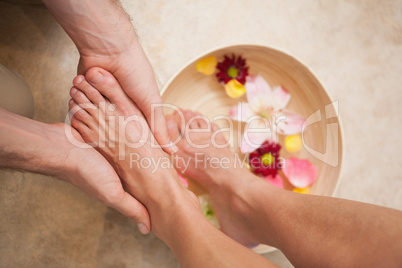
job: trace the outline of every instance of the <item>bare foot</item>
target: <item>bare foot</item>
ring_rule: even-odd
[[[91,68],[85,76],[79,76],[73,80],[75,86],[71,90],[70,110],[75,112],[71,122],[73,127],[77,129],[86,143],[91,144],[108,160],[118,173],[126,189],[146,206],[151,215],[153,228],[158,236],[162,235],[162,229],[158,229],[157,223],[163,221],[158,218],[161,214],[157,212],[165,208],[188,205],[199,208],[198,200],[183,186],[170,162],[170,158],[156,145],[151,144],[153,137],[146,121],[139,110],[133,102],[124,92],[115,78],[108,72],[100,68]]]
[[[255,176],[246,168],[241,166],[239,161],[231,151],[224,137],[217,126],[209,122],[207,118],[198,113],[187,110],[182,110],[171,115],[167,116],[168,129],[172,140],[175,141],[181,140],[177,144],[179,151],[176,153],[185,161],[176,161],[176,166],[181,172],[199,183],[207,189],[209,193],[215,209],[222,231],[237,241],[249,247],[256,245],[257,239],[253,237],[248,225],[241,217],[241,208],[237,204],[242,203],[236,201],[242,199],[242,194],[250,184],[260,180]],[[185,122],[180,121],[184,117]]]
[[[52,124],[47,124],[29,119],[0,109],[0,129],[8,130],[0,132],[0,146],[2,152],[0,156],[0,167],[20,169],[57,177],[76,185],[88,194],[136,221],[147,227],[140,230],[145,234],[150,225],[149,215],[145,207],[126,192],[124,190],[117,174],[107,161],[94,148],[80,148],[72,144],[66,136],[67,132],[76,141],[82,144],[82,139],[78,132],[70,126],[62,123]]]

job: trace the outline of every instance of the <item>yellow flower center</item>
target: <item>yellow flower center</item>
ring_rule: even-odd
[[[230,66],[232,67],[229,67],[227,71],[227,75],[231,78],[234,78],[238,76],[239,71],[236,67]]]
[[[275,158],[274,157],[271,153],[268,153],[264,154],[261,158],[261,162],[262,160],[263,165],[268,166],[269,166],[273,163]]]
[[[260,111],[260,116],[267,119],[270,119],[271,116],[269,112],[265,110],[264,109],[261,113]]]

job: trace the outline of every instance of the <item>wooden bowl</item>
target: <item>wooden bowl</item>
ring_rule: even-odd
[[[198,111],[207,116],[212,122],[215,116],[228,114],[229,109],[240,101],[247,101],[245,96],[235,99],[227,96],[223,86],[217,82],[215,75],[207,76],[196,71],[196,64],[199,60],[212,55],[217,57],[219,62],[226,55],[241,55],[246,59],[250,74],[258,74],[264,77],[271,86],[281,85],[289,91],[292,97],[286,108],[304,116],[309,123],[317,122],[306,127],[303,136],[304,146],[302,150],[295,154],[288,153],[285,149],[281,149],[281,157],[287,158],[291,155],[300,158],[306,158],[316,166],[318,171],[318,177],[316,181],[310,188],[310,194],[332,196],[336,190],[340,176],[343,146],[341,128],[336,107],[316,77],[301,63],[294,58],[282,52],[268,47],[253,45],[236,45],[217,49],[202,55],[185,66],[170,79],[162,90],[162,99],[164,103],[172,104],[181,108]],[[253,250],[259,253],[266,253],[275,249],[265,245],[260,245]],[[236,145],[241,136],[244,125],[232,134]],[[199,188],[191,184],[189,188],[200,194]],[[219,125],[223,127],[225,122],[215,121]],[[280,143],[283,144],[284,137],[280,137]],[[233,150],[239,152],[239,147]]]

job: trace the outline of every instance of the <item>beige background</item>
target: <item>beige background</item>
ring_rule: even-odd
[[[336,196],[402,209],[401,142],[400,138],[402,105],[402,1],[390,0],[333,1],[301,0],[263,0],[222,0],[186,1],[126,0],[122,3],[133,20],[144,48],[155,70],[158,81],[161,86],[183,65],[201,53],[217,46],[245,43],[254,43],[270,46],[291,54],[311,69],[333,98],[339,102],[345,140],[344,168]],[[168,248],[152,235],[144,237],[139,234],[134,224],[116,212],[89,198],[80,190],[62,181],[35,174],[1,171],[0,176],[0,267],[176,267],[177,263]],[[64,121],[67,110],[68,93],[78,60],[78,53],[70,39],[45,9],[13,6],[0,2],[0,62],[22,75],[32,90],[36,104],[35,120],[50,123]],[[291,266],[280,252],[265,255],[283,267]]]

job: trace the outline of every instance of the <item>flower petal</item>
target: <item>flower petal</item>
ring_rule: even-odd
[[[177,172],[177,174],[180,179],[186,187],[188,187],[188,183],[186,179],[182,176],[180,172]]]
[[[291,184],[297,188],[304,188],[309,186],[316,180],[317,176],[317,168],[306,159],[290,158],[286,160],[286,163],[283,169],[283,172]]]
[[[279,110],[285,108],[288,103],[290,100],[291,96],[286,89],[281,86],[278,86],[274,88],[272,94],[274,106],[274,110]]]
[[[284,185],[283,187],[283,181],[281,177],[277,174],[275,177],[271,176],[262,177],[265,178],[263,179],[275,186],[279,188],[283,189]]]
[[[246,126],[243,135],[241,143],[241,153],[249,153],[254,151],[260,147],[266,140],[271,140],[272,132],[270,128],[270,123],[267,119],[263,120],[258,117],[255,119],[250,121]]]
[[[216,72],[215,71],[217,63],[217,58],[214,56],[210,56],[199,61],[196,65],[196,69],[200,72],[206,75],[211,75]]]
[[[229,116],[234,120],[238,121],[245,122],[251,117],[255,115],[251,109],[250,108],[248,103],[243,102],[239,102],[238,105],[231,107],[231,109],[229,111]]]
[[[295,188],[291,191],[298,193],[307,194],[309,194],[309,187],[304,187],[306,188]]]
[[[300,150],[302,146],[302,140],[300,136],[301,135],[295,134],[297,135],[291,135],[287,137],[286,136],[285,142],[285,146],[287,150],[288,151],[292,153],[296,152]]]
[[[259,114],[263,110],[272,106],[272,92],[271,88],[264,78],[259,75],[249,75],[246,80],[245,84],[248,102],[251,108],[255,113]]]
[[[292,135],[300,133],[302,130],[303,125],[305,121],[304,117],[298,114],[284,110],[282,112],[278,112],[274,114],[276,119],[276,127],[275,131],[280,134],[285,135]]]
[[[246,88],[240,82],[235,79],[231,79],[228,83],[225,84],[225,89],[228,96],[233,98],[237,98],[245,94],[246,92]]]

